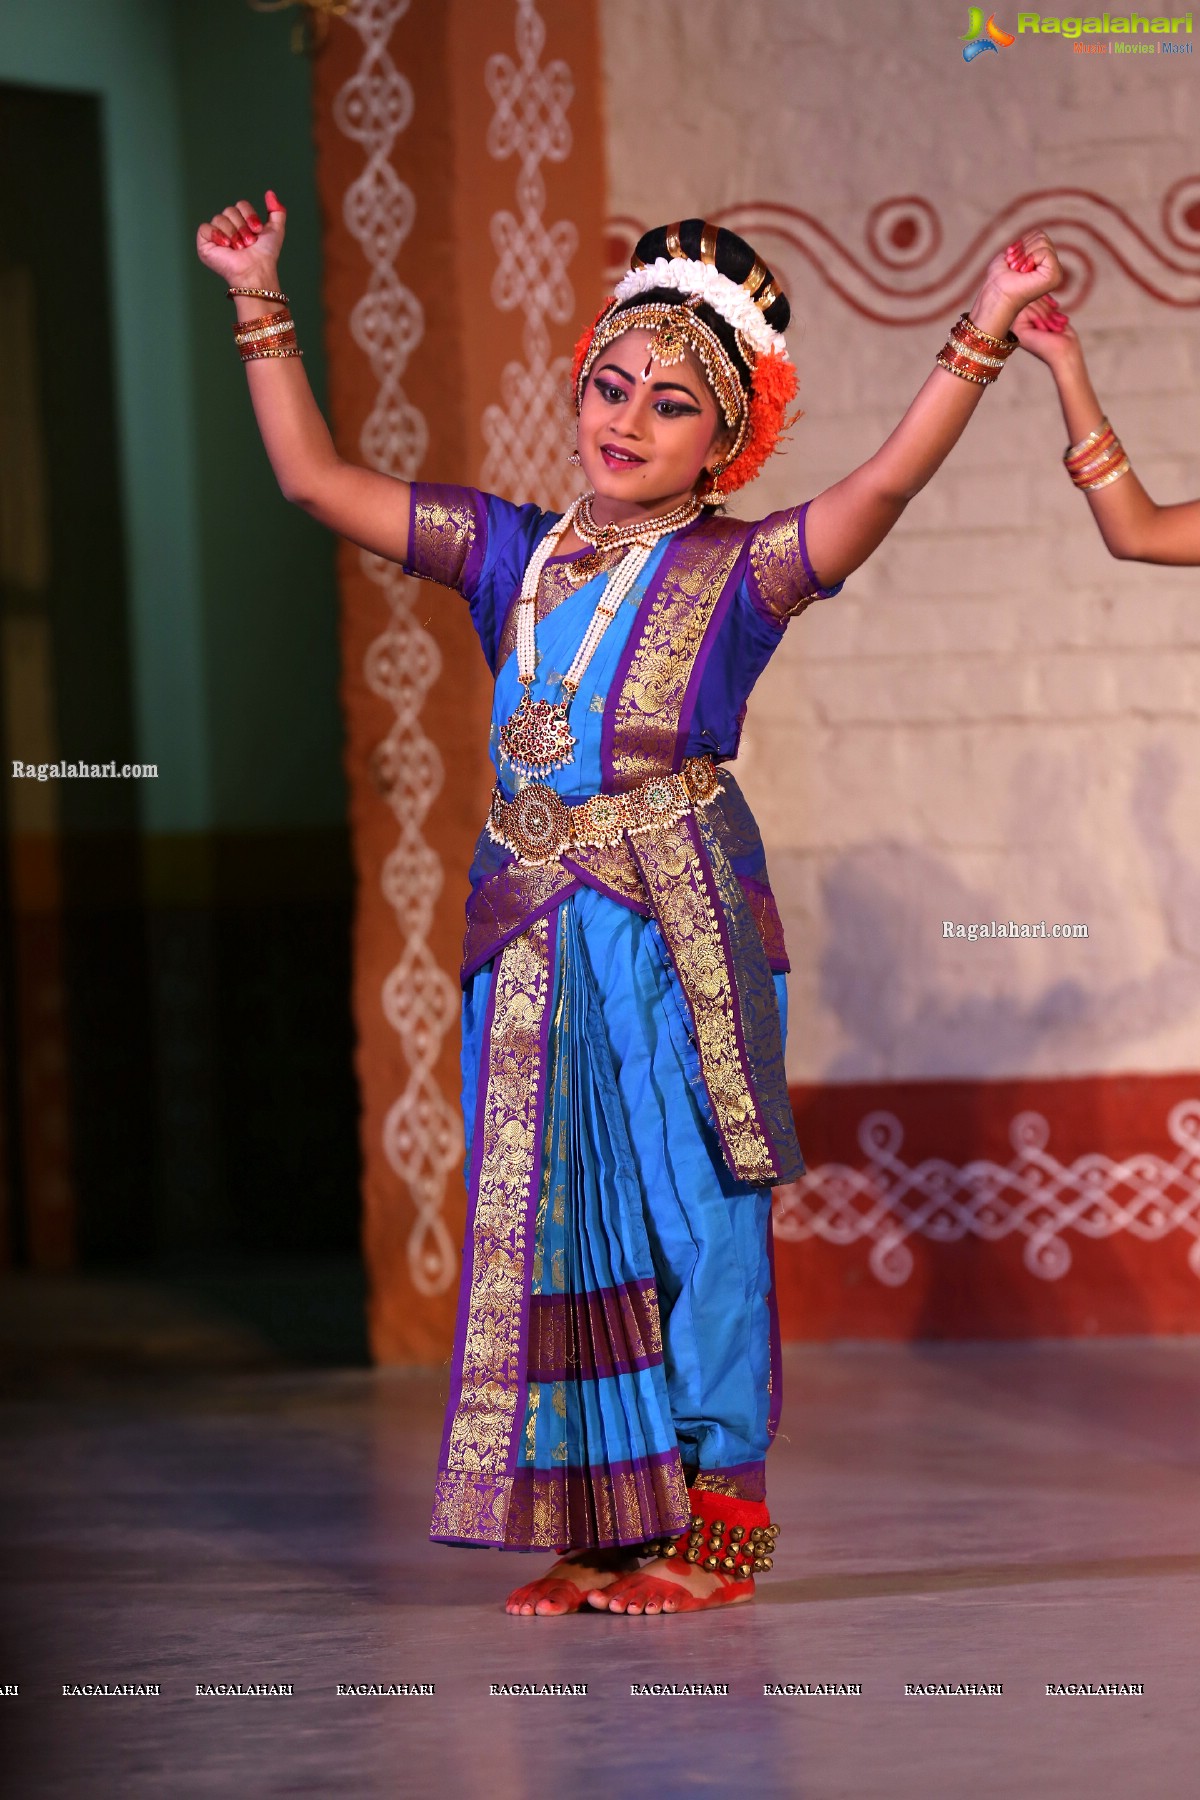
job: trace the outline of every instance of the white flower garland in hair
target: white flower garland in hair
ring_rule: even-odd
[[[697,295],[746,338],[759,355],[788,355],[783,334],[771,327],[746,290],[711,264],[686,258],[660,258],[626,274],[613,291],[619,304],[653,289],[673,289],[690,296]]]

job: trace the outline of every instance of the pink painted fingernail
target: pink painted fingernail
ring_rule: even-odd
[[[229,240],[225,235],[214,230],[212,233],[212,242],[220,247],[229,247]]]

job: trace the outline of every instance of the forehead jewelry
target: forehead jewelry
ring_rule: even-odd
[[[677,366],[684,361],[690,342],[688,326],[688,312],[692,313],[694,323],[694,309],[699,303],[699,296],[694,296],[658,323],[651,333],[648,345],[648,360],[640,375],[643,382],[648,380],[655,362],[665,367]]]

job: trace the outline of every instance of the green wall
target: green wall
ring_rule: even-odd
[[[193,255],[195,225],[229,200],[246,197],[261,205],[264,186],[274,185],[290,208],[285,274],[314,386],[322,394],[318,219],[309,110],[309,63],[289,48],[293,13],[257,15],[241,0],[5,0],[0,12],[0,80],[99,94],[104,128],[120,469],[138,759],[158,764],[159,778],[139,785],[143,830],[159,836],[329,828],[343,822],[332,539],[281,499],[259,445],[229,330],[232,308]],[[64,229],[69,229],[71,196],[63,195]]]
[[[288,208],[288,233],[280,274],[295,311],[306,371],[321,404],[324,400],[319,221],[310,108],[310,59],[293,53],[289,39],[299,8],[271,16],[253,12],[243,0],[175,0],[183,169],[198,498],[214,823],[224,831],[331,825],[344,821],[333,536],[282,499],[262,449],[230,331],[233,309],[220,282],[200,265],[190,246],[197,222],[243,197],[262,209],[266,187],[274,187]]]

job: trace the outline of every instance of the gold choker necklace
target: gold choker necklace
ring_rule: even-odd
[[[597,524],[592,513],[592,505],[595,495],[591,493],[582,498],[576,509],[573,522],[575,533],[582,541],[603,550],[654,539],[669,532],[681,529],[698,517],[704,508],[695,495],[691,495],[666,514],[624,524]]]

